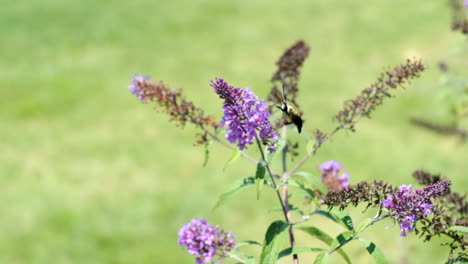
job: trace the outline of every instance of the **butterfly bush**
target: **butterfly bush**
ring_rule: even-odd
[[[227,256],[226,254],[233,249],[236,244],[235,236],[230,232],[225,231],[216,226],[211,225],[207,223],[207,219],[202,218],[198,220],[193,219],[182,227],[179,232],[179,245],[187,248],[189,254],[196,256],[196,261],[198,264],[209,263],[218,263]]]
[[[406,236],[410,231],[428,241],[435,236],[445,236],[451,239],[447,244],[450,248],[449,260],[463,260],[468,258],[466,236],[468,203],[465,195],[450,191],[451,182],[443,177],[421,170],[415,171],[413,175],[419,183],[427,186],[420,189],[414,189],[412,185],[407,184],[397,187],[381,180],[365,181],[350,185],[348,172],[341,172],[344,165],[333,159],[319,164],[321,178],[299,170],[309,158],[315,156],[320,147],[338,132],[345,130],[355,131],[355,125],[363,118],[370,118],[374,110],[389,98],[394,97],[395,88],[405,88],[427,68],[420,60],[410,59],[383,72],[378,79],[352,99],[345,102],[342,109],[333,117],[336,127],[329,131],[317,129],[309,136],[304,132],[298,142],[289,138],[287,129],[282,129],[282,144],[277,144],[279,135],[277,131],[286,125],[285,120],[277,120],[273,127],[269,119],[278,104],[287,100],[294,103],[298,94],[299,74],[311,48],[304,42],[299,40],[287,50],[277,63],[278,69],[271,80],[273,87],[268,98],[269,106],[249,88],[235,87],[221,78],[215,78],[209,84],[222,100],[223,116],[219,122],[182,96],[181,89],[171,89],[162,81],[154,82],[147,76],[135,74],[128,90],[144,103],[150,102],[155,103],[156,107],[169,115],[171,121],[182,127],[189,122],[202,132],[197,144],[205,144],[205,160],[209,155],[209,143],[217,142],[231,149],[235,148],[218,136],[220,128],[226,128],[225,138],[242,151],[257,141],[261,160],[244,153],[240,154],[257,166],[257,171],[237,181],[229,190],[220,196],[215,208],[221,205],[243,187],[256,184],[257,199],[261,199],[261,190],[267,186],[276,194],[282,213],[282,220],[274,220],[267,229],[263,243],[252,240],[241,242],[237,245],[261,245],[260,263],[275,263],[280,257],[291,256],[293,264],[299,264],[299,255],[303,247],[295,238],[295,231],[302,230],[315,236],[322,220],[335,222],[345,226],[347,230],[337,236],[337,242],[319,249],[314,263],[327,263],[328,256],[337,251],[349,261],[342,250],[347,243],[358,240],[364,243],[368,252],[371,247],[361,235],[362,231],[380,221],[394,218],[399,224],[400,236]],[[196,263],[219,263],[229,257],[240,263],[257,263],[255,257],[236,248],[236,239],[233,234],[209,223],[205,218],[193,219],[179,230],[179,245],[195,258]],[[358,206],[364,203],[366,211],[370,208],[377,210],[375,216],[354,224],[350,214],[343,212],[349,205]],[[293,166],[288,166],[289,157],[299,156],[301,143],[306,143],[306,152],[301,160]],[[268,151],[281,153],[281,167],[274,164],[275,159],[265,156],[262,144],[267,147]],[[296,203],[303,191],[307,193],[302,204]],[[282,239],[278,236],[289,237],[289,245],[285,248]],[[378,253],[382,263],[388,263],[383,254]],[[314,221],[319,217],[326,217],[308,225],[301,224]],[[327,230],[320,230],[324,237],[330,235]],[[456,0],[459,8],[461,0]]]
[[[411,185],[401,185],[395,193],[387,196],[383,202],[382,200],[382,205],[389,210],[392,215],[398,220],[401,232],[401,236],[405,237],[407,231],[410,232],[414,231],[415,222],[421,218],[425,217],[432,212],[432,207],[433,207],[431,199],[440,197],[447,191],[451,183],[447,180],[443,180],[427,186],[422,189],[413,189]]]
[[[248,87],[244,89],[230,85],[224,79],[218,78],[211,81],[211,85],[223,101],[224,115],[220,123],[226,126],[227,130],[225,136],[228,141],[232,143],[236,143],[240,150],[244,150],[246,146],[252,144],[256,138],[260,138],[263,144],[268,146],[268,151],[273,152],[276,150],[275,145],[278,139],[278,133],[274,131],[268,118],[270,114],[264,100],[260,100]]]

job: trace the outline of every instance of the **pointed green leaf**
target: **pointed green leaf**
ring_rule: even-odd
[[[353,239],[354,233],[350,231],[346,231],[346,232],[341,233],[335,238],[331,244],[331,247],[334,248],[340,245],[348,242]]]
[[[314,198],[316,196],[314,192],[308,187],[304,184],[300,182],[295,180],[296,179],[289,179],[288,182],[289,186],[297,187],[298,188],[302,190],[306,193],[311,197]]]
[[[213,209],[215,209],[221,206],[230,198],[244,187],[251,185],[255,183],[255,178],[253,177],[247,177],[239,180],[234,183],[227,191],[220,195],[216,204]]]
[[[330,236],[321,230],[313,226],[302,226],[296,228],[299,229],[320,240],[328,245],[330,245],[333,243],[334,239]],[[342,249],[337,250],[337,251],[343,258],[348,264],[352,263],[350,259],[347,255]]]
[[[318,210],[315,210],[312,214],[322,215],[323,216],[337,223],[338,223],[337,219],[336,219],[327,211],[320,209],[316,209]]]
[[[371,256],[373,257],[376,264],[387,264],[389,263],[382,251],[372,242],[366,239],[362,238],[358,238],[359,241],[363,243],[366,248],[366,249]]]
[[[266,161],[262,160],[263,161],[258,162],[255,176],[255,180],[257,188],[256,187],[257,193],[257,200],[260,199],[260,194],[263,186],[265,182],[266,166],[267,165]]]
[[[230,165],[236,161],[241,155],[241,151],[237,148],[233,150],[230,157],[223,168],[223,171]]]
[[[342,210],[336,207],[334,207],[331,211],[330,209],[330,213],[338,222],[340,224],[349,230],[352,231],[354,228],[352,220],[348,213],[344,210]]]
[[[256,241],[252,241],[248,240],[249,241],[242,241],[237,243],[235,247],[235,248],[239,248],[243,246],[251,245],[255,245],[262,246],[262,244]]]
[[[328,263],[328,259],[329,255],[325,253],[322,253],[318,255],[314,261],[314,263],[312,264],[324,264]]]
[[[238,261],[243,261],[240,263],[251,264],[255,264],[255,258],[251,256],[249,256],[244,253],[243,253],[240,251],[233,250],[233,251],[228,252],[228,255],[229,257]]]
[[[468,233],[468,227],[456,225],[452,225],[454,226],[450,226],[447,230],[451,231],[455,231],[459,232]]]
[[[371,218],[367,218],[365,219],[361,222],[360,223],[357,227],[355,231],[355,233],[359,233],[363,231],[363,230],[367,228],[367,226],[374,220]]]
[[[317,238],[322,241],[328,245],[330,245],[333,240],[333,238],[321,230],[313,226],[300,226],[302,227],[297,227],[297,229],[301,230],[316,238]]]
[[[279,253],[278,259],[291,255],[295,254],[312,252],[316,252],[325,251],[325,249],[318,248],[314,248],[303,246],[294,246],[296,247],[292,247],[285,249]]]
[[[294,175],[303,177],[305,179],[318,190],[323,194],[327,193],[328,192],[328,188],[324,185],[320,177],[314,176],[313,174],[306,172],[295,172]]]
[[[265,239],[260,257],[260,264],[271,264],[276,263],[280,249],[283,245],[287,232],[288,227],[290,226],[289,223],[282,221],[275,221],[269,226],[265,236]]]

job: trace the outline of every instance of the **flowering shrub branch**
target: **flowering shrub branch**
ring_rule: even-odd
[[[293,263],[298,264],[300,254],[308,252],[319,252],[314,263],[321,264],[327,263],[329,256],[336,252],[348,263],[352,262],[343,248],[351,241],[360,241],[378,263],[388,263],[382,251],[372,242],[362,237],[362,232],[379,221],[390,218],[399,223],[401,237],[413,232],[429,241],[435,234],[450,237],[450,257],[465,258],[466,244],[465,237],[468,227],[466,196],[450,191],[451,181],[418,169],[413,176],[426,187],[417,190],[410,185],[393,186],[382,181],[350,183],[350,173],[340,171],[344,167],[340,162],[333,160],[323,162],[318,169],[322,177],[316,177],[310,172],[297,172],[305,162],[315,155],[319,148],[339,131],[346,129],[354,132],[356,123],[364,117],[369,118],[371,114],[387,97],[391,97],[395,88],[407,86],[412,79],[419,77],[426,67],[420,60],[409,60],[383,73],[374,84],[364,90],[355,98],[346,102],[334,119],[338,124],[329,134],[316,129],[312,138],[306,141],[307,154],[288,171],[287,156],[297,156],[300,142],[293,144],[288,140],[287,127],[291,122],[281,120],[272,126],[270,118],[279,109],[289,115],[287,108],[279,107],[278,104],[297,104],[300,70],[311,48],[303,41],[298,41],[285,51],[277,63],[278,68],[271,79],[273,86],[267,100],[259,99],[251,89],[236,87],[220,78],[215,78],[210,84],[214,91],[222,100],[223,118],[218,122],[183,97],[180,90],[169,89],[164,82],[153,82],[147,76],[135,75],[128,90],[144,103],[154,102],[158,108],[170,116],[170,120],[182,127],[187,123],[191,123],[201,130],[197,143],[206,145],[212,140],[237,151],[247,159],[257,164],[255,175],[240,179],[225,193],[221,195],[216,208],[246,186],[256,185],[257,199],[260,199],[262,187],[269,186],[276,194],[284,219],[272,222],[266,231],[263,243],[253,241],[237,242],[233,233],[209,224],[206,219],[194,219],[179,230],[179,244],[195,257],[196,263],[219,263],[226,258],[232,258],[241,263],[255,264],[258,259],[240,251],[239,244],[260,245],[262,249],[258,262],[262,264],[276,263],[278,259],[288,256],[292,257]],[[355,226],[351,217],[345,210],[350,205],[356,206],[363,203],[367,205],[366,210],[373,207],[377,211],[375,217],[367,219]],[[346,230],[334,238],[310,222],[313,216],[321,216],[342,226]],[[325,243],[323,248],[296,245],[295,230],[301,230]],[[282,175],[272,172],[273,156],[281,151]],[[254,143],[258,146],[259,160],[242,152]],[[302,204],[292,204],[289,197],[298,193],[306,196]],[[227,143],[216,135],[223,130]],[[284,248],[284,239],[289,238],[289,247]],[[296,115],[302,115],[302,110],[297,110]],[[294,219],[297,212],[301,219]]]

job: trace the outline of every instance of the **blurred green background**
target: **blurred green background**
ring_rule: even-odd
[[[165,80],[174,88],[183,87],[188,98],[217,117],[221,118],[221,102],[209,86],[209,79],[219,76],[238,86],[249,86],[261,97],[266,97],[271,86],[268,80],[275,69],[274,63],[284,50],[301,38],[311,45],[311,52],[302,72],[299,101],[305,113],[305,135],[315,128],[332,129],[331,117],[340,109],[344,100],[349,99],[376,80],[380,72],[410,57],[421,57],[430,68],[395,99],[391,99],[376,111],[371,120],[364,120],[357,125],[357,133],[341,132],[320,150],[317,156],[306,163],[302,170],[317,174],[317,165],[326,160],[335,159],[343,163],[353,183],[363,180],[382,179],[394,184],[414,183],[410,175],[416,169],[423,168],[452,178],[455,191],[465,192],[468,181],[466,175],[468,147],[453,137],[441,137],[411,125],[408,120],[414,116],[428,117],[443,116],[444,109],[437,104],[439,73],[436,65],[455,47],[466,43],[466,39],[450,30],[450,11],[444,1],[422,1],[408,0],[376,1],[267,0],[247,1],[177,0],[172,1],[70,1],[44,0],[40,1],[2,1],[0,12],[0,125],[0,263],[194,263],[193,258],[177,246],[177,230],[192,218],[207,217],[209,221],[235,233],[239,240],[262,240],[269,221],[282,218],[280,213],[268,211],[276,203],[275,196],[267,191],[258,202],[253,187],[215,212],[211,211],[217,197],[234,180],[253,173],[255,165],[242,160],[222,171],[230,152],[215,144],[207,167],[203,167],[203,148],[192,146],[195,130],[189,126],[182,130],[167,122],[167,117],[152,110],[152,105],[142,105],[127,89],[133,73],[150,74],[154,80]],[[449,251],[436,240],[423,244],[413,234],[404,239],[400,237],[398,227],[388,220],[365,232],[365,236],[380,246],[392,263],[442,263]],[[373,263],[361,245],[352,243],[345,248],[357,263]],[[312,218],[311,224],[330,228],[335,235],[343,229],[320,218]],[[301,244],[320,247],[321,243],[299,235]],[[352,213],[358,219],[362,218],[360,208]],[[339,256],[333,256],[330,263],[341,263]],[[311,264],[314,254],[303,255]],[[301,143],[306,139],[295,136]]]

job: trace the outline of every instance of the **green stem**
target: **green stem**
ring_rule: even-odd
[[[340,125],[337,127],[325,137],[325,139],[321,141],[317,141],[314,145],[312,151],[304,156],[289,172],[288,172],[284,174],[289,177],[290,176],[294,174],[309,158],[315,155],[317,151],[321,146],[322,144],[328,140],[335,134],[345,126],[342,125]]]
[[[285,183],[282,187],[283,191],[283,202],[285,206],[286,213],[286,217],[287,221],[291,223],[292,221],[291,213],[290,212],[289,203],[288,198],[289,200],[288,187],[290,185],[286,184]],[[287,141],[282,150],[282,158],[283,176],[282,178],[283,182],[287,183],[287,181],[289,177],[287,173],[287,158],[288,146]],[[288,229],[291,246],[293,248],[296,244],[292,225]],[[282,131],[282,139],[286,141],[287,139],[287,130],[286,126],[283,126]],[[299,264],[299,261],[298,254],[293,254],[293,260],[294,264]]]
[[[351,241],[357,238],[359,233],[355,233],[349,238],[344,241],[334,248],[327,252],[327,255],[329,255],[338,250],[345,245]],[[392,215],[388,214],[386,215],[374,218],[371,222],[364,227],[361,232],[368,228],[370,226],[374,224],[379,221],[391,216]]]
[[[291,222],[290,221],[289,206],[287,202],[287,187],[286,190],[286,195],[284,199],[284,202],[283,200],[280,193],[278,189],[278,185],[276,183],[269,165],[267,161],[266,163],[266,167],[276,193],[282,208],[283,213],[287,223]],[[256,141],[261,154],[263,160],[266,161],[266,157],[261,144],[258,138],[256,136]],[[290,227],[289,235],[290,237],[290,242],[293,247],[295,243],[294,235]],[[294,264],[299,264],[299,262],[297,254],[294,255],[296,256],[293,255]],[[284,185],[283,186],[283,191],[285,190],[284,187],[288,185],[286,184]]]

